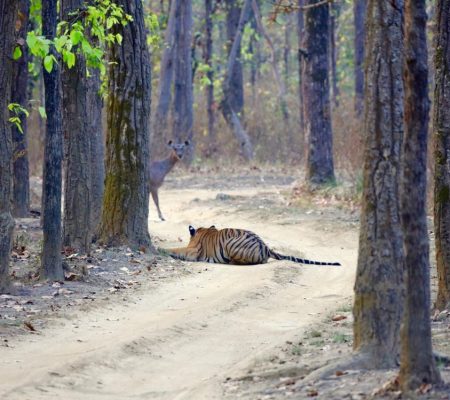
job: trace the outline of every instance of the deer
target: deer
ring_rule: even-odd
[[[190,144],[189,140],[187,140],[183,143],[177,144],[170,140],[168,144],[170,151],[169,155],[164,159],[151,162],[149,166],[149,186],[150,192],[157,209],[159,218],[163,221],[165,221],[159,206],[158,190],[162,185],[166,176],[173,168],[177,162],[181,160]]]

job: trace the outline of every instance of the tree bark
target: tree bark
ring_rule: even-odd
[[[337,71],[337,60],[338,56],[337,52],[338,50],[336,46],[336,34],[338,22],[339,11],[340,11],[338,3],[329,3],[329,16],[330,32],[329,30],[330,38],[330,67],[332,87],[332,93],[333,105],[338,108],[339,104],[339,91]]]
[[[366,86],[364,108],[365,106],[364,133],[365,139],[362,204],[357,271],[355,284],[354,319],[354,349],[371,359],[373,368],[394,367],[398,361],[399,349],[399,334],[404,298],[404,269],[403,240],[400,220],[399,197],[400,158],[403,134],[403,84],[402,75],[403,43],[402,27],[403,1],[397,0],[390,2],[369,0],[368,4],[365,73]]]
[[[147,172],[149,161],[149,125],[151,94],[151,80],[150,57],[146,42],[146,32],[141,1],[120,0],[116,3],[124,8],[124,12],[132,16],[133,21],[124,26],[116,26],[117,31],[121,33],[123,41],[121,46],[112,46],[109,55],[110,63],[107,108],[106,176],[100,233],[100,240],[109,245],[128,245],[134,248],[147,248],[151,245],[148,229],[149,190]]]
[[[355,113],[359,119],[362,115],[364,104],[364,64],[365,52],[364,48],[365,44],[365,36],[366,4],[367,0],[354,0],[353,4],[355,36],[354,37],[354,70],[355,82],[354,105]]]
[[[46,128],[44,160],[42,206],[43,216],[43,248],[41,260],[41,277],[50,280],[64,280],[61,256],[62,243],[61,226],[61,206],[63,141],[61,123],[60,66],[55,62],[50,74],[44,69],[43,73],[45,90]],[[53,39],[56,35],[57,15],[57,0],[49,0],[42,3],[42,34],[47,38]],[[53,48],[52,53],[57,57]]]
[[[225,120],[237,139],[245,159],[249,160],[253,158],[253,147],[250,138],[244,129],[236,112],[231,105],[229,101],[230,97],[231,83],[233,77],[232,73],[237,57],[238,51],[241,45],[242,33],[246,22],[250,14],[252,0],[245,0],[242,9],[236,34],[229,55],[223,86],[223,97],[221,103],[221,110]]]
[[[7,107],[11,96],[3,94],[11,94],[12,60],[12,56],[14,44],[14,29],[16,21],[18,5],[18,1],[0,0],[0,58],[2,61],[2,68],[0,68],[0,91],[3,95],[0,96],[0,200],[0,293],[4,293],[10,290],[9,264],[12,241],[12,237],[14,226],[14,221],[11,214],[11,203],[12,175],[13,171],[12,164],[12,142],[8,108]]]
[[[151,158],[160,157],[165,151],[167,142],[166,137],[168,132],[167,121],[171,103],[171,88],[173,76],[174,62],[174,58],[173,51],[175,44],[174,29],[175,31],[175,14],[178,2],[174,0],[170,7],[170,11],[165,34],[165,45],[161,61],[158,89],[158,102],[153,119],[151,137]]]
[[[239,115],[243,112],[244,102],[243,73],[242,63],[240,59],[241,55],[241,42],[239,39],[239,43],[235,52],[235,58],[232,70],[228,72],[230,75],[230,83],[229,90],[227,93],[228,99],[227,99],[233,111]],[[226,18],[228,55],[229,57],[236,37],[239,33],[239,22],[242,9],[239,5],[238,0],[224,0],[227,8]]]
[[[27,137],[27,120],[26,115],[20,115],[22,132],[13,124],[12,129],[13,153],[13,171],[14,175],[13,184],[13,215],[16,217],[27,217],[29,214],[29,204],[30,200],[29,189],[29,167]],[[27,36],[30,5],[30,0],[20,0],[16,26],[17,43],[20,47],[23,55],[13,63],[13,74],[11,94],[11,102],[19,104],[23,107],[28,108],[28,49],[25,41]]]
[[[92,198],[92,191],[91,144],[90,135],[99,135],[90,131],[91,125],[88,117],[93,115],[87,111],[90,104],[89,97],[98,95],[94,92],[89,92],[86,62],[83,55],[78,53],[75,65],[71,68],[63,64],[61,75],[63,99],[62,97],[62,114],[65,155],[64,215],[63,222],[63,245],[69,247],[83,254],[89,253],[92,240],[91,214]],[[71,14],[76,13],[83,5],[83,0],[60,0],[62,20],[69,20]],[[94,117],[100,118],[101,112]]]
[[[304,141],[305,128],[304,121],[304,112],[303,89],[302,85],[303,79],[303,57],[305,56],[304,45],[304,13],[302,9],[304,4],[304,0],[298,0],[298,4],[299,8],[297,12],[297,27],[298,49],[298,60],[299,82],[299,118],[300,132],[302,139],[302,144]]]
[[[435,157],[434,192],[434,219],[436,255],[438,279],[438,289],[436,307],[442,311],[450,305],[450,112],[450,2],[443,0],[438,0],[436,6],[436,24],[435,47],[435,74],[433,118],[434,151]]]
[[[213,29],[212,18],[212,13],[213,9],[212,4],[212,0],[205,0],[205,40],[204,63],[210,67],[206,74],[207,78],[211,82],[205,87],[207,102],[208,130],[208,135],[210,146],[215,146],[216,139],[214,126],[215,124],[214,101],[214,73],[212,67],[213,44],[212,33]]]
[[[403,169],[401,191],[401,220],[403,229],[406,272],[406,300],[401,335],[400,385],[404,391],[417,389],[420,385],[440,383],[440,375],[435,363],[431,340],[429,254],[429,242],[427,225],[426,202],[427,184],[426,180],[427,166],[427,143],[429,114],[426,24],[427,19],[425,0],[405,0],[405,131],[403,157]]]
[[[176,6],[175,16],[174,39],[174,46],[173,50],[174,58],[174,91],[172,136],[177,143],[182,143],[187,140],[191,140],[193,135],[192,129],[193,123],[193,95],[192,72],[191,44],[192,40],[192,0],[173,0],[173,6]],[[192,159],[194,146],[190,146],[189,151],[185,156],[188,160]]]
[[[312,7],[305,10],[305,36],[304,40],[306,55],[303,59],[303,75],[302,79],[303,91],[305,128],[307,147],[307,180],[313,184],[322,184],[335,181],[334,172],[332,146],[332,135],[330,101],[328,53],[329,37],[329,10],[328,3],[320,6]],[[317,0],[307,0],[304,6],[314,5]]]

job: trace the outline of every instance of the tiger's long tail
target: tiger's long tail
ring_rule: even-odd
[[[269,250],[269,257],[279,260],[287,260],[292,261],[298,263],[310,265],[326,265],[339,266],[342,265],[338,262],[326,262],[316,261],[305,259],[299,258],[292,256],[288,256],[280,254],[272,250]]]

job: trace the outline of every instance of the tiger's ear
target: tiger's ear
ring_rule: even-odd
[[[196,231],[194,227],[190,225],[189,227],[189,231],[192,238],[195,234],[196,232]]]
[[[215,229],[216,228],[215,225],[213,225],[209,227],[211,228],[209,229]]]

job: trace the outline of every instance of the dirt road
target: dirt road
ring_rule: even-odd
[[[236,375],[255,358],[262,357],[276,345],[301,333],[311,324],[322,319],[351,295],[356,262],[357,235],[355,230],[309,216],[301,222],[292,223],[297,217],[284,212],[272,213],[278,200],[280,187],[265,186],[261,188],[249,188],[234,192],[229,190],[217,200],[218,190],[163,190],[160,196],[167,222],[156,221],[153,204],[151,208],[150,228],[152,235],[161,239],[160,247],[182,246],[188,241],[188,224],[196,226],[239,227],[253,230],[278,251],[325,261],[341,261],[342,267],[301,266],[290,262],[274,261],[258,266],[233,266],[198,263],[190,265],[194,273],[162,283],[157,289],[140,292],[134,302],[112,303],[108,307],[81,314],[71,320],[60,320],[58,325],[38,335],[25,336],[12,347],[0,349],[0,398],[5,400],[74,399],[221,399],[221,384],[227,377]],[[272,199],[269,203],[256,203],[256,210],[247,205],[262,195]],[[233,195],[239,195],[237,208]]]

